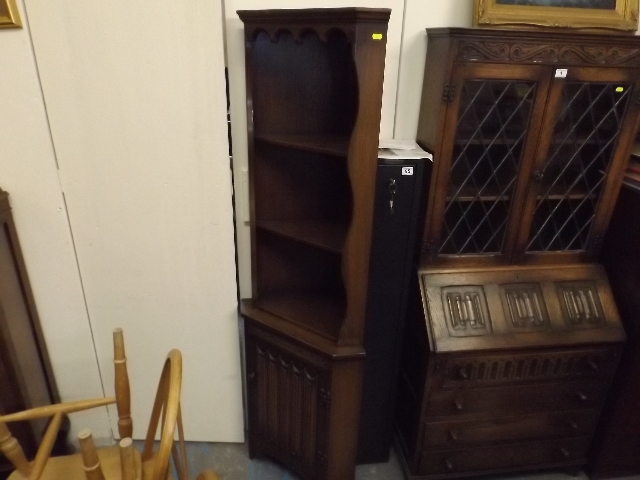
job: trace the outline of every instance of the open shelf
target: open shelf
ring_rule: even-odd
[[[285,319],[330,340],[337,340],[346,307],[344,300],[334,295],[316,292],[310,293],[297,292],[289,290],[285,293],[263,295],[255,302],[259,308]]]
[[[507,201],[510,200],[510,195],[500,195],[496,188],[493,192],[490,188],[483,189],[483,194],[479,196],[477,194],[477,190],[472,186],[464,186],[455,198],[453,196],[458,190],[460,186],[453,185],[449,185],[448,194],[446,198],[447,202],[454,201],[464,202],[481,201],[494,201],[499,199],[503,201]]]
[[[326,250],[330,252],[340,254],[342,250],[346,236],[348,226],[320,220],[306,220],[284,221],[271,220],[257,222],[257,227],[276,235]]]
[[[259,141],[273,145],[305,151],[324,154],[333,156],[346,157],[348,152],[349,140],[349,136],[321,135],[300,135],[278,134],[255,134],[254,138]]]

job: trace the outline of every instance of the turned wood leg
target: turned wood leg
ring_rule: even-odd
[[[118,429],[121,438],[131,438],[133,429],[130,406],[130,387],[127,368],[127,362],[125,352],[123,333],[122,329],[115,329],[113,333],[114,349],[115,388],[116,396],[116,402],[118,414]]]
[[[0,452],[2,452],[15,468],[23,477],[27,478],[30,474],[31,468],[29,463],[25,456],[24,452],[16,439],[11,434],[6,424],[0,422]]]
[[[100,462],[92,436],[91,431],[86,429],[79,432],[78,437],[82,456],[83,466],[87,480],[105,480],[101,467]]]
[[[121,466],[122,480],[137,480],[136,467],[135,462],[134,447],[131,438],[126,438],[121,440],[119,444],[120,448]]]

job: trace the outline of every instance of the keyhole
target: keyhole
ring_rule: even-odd
[[[394,205],[395,195],[397,190],[397,186],[396,181],[394,178],[390,178],[389,181],[389,185],[390,199],[389,204],[390,202],[390,214],[394,216]]]

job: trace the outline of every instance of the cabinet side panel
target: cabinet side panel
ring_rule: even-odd
[[[615,476],[640,474],[640,417],[636,413],[640,407],[640,399],[635,392],[640,391],[640,348],[640,298],[636,289],[640,281],[640,262],[638,257],[640,241],[640,224],[637,220],[640,213],[640,190],[623,185],[603,247],[602,262],[608,274],[611,286],[628,338],[622,358],[601,418],[589,458],[592,478],[607,478]]]
[[[358,24],[354,51],[354,58],[358,79],[358,114],[351,138],[348,155],[348,164],[353,200],[353,213],[351,223],[343,251],[343,273],[348,301],[345,321],[342,327],[338,343],[342,345],[362,345],[367,298],[369,261],[374,204],[377,153],[381,108],[384,67],[386,48],[386,25],[375,23]],[[382,40],[376,40],[379,34],[384,36]]]
[[[327,474],[327,480],[354,480],[357,449],[364,364],[364,360],[353,360],[349,361],[335,362],[332,369],[332,380],[330,402],[328,456],[329,460]]]
[[[447,104],[443,99],[445,85],[449,80],[453,56],[449,55],[450,39],[443,37],[429,37],[428,42],[428,48],[424,74],[417,138],[422,147],[437,153],[439,143],[444,125],[444,119]]]

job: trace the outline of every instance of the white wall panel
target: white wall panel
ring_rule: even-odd
[[[184,358],[183,410],[188,440],[243,441],[243,430],[230,174],[228,155],[221,2],[205,0],[182,1],[154,0],[95,2],[83,0],[27,0],[32,35],[75,242],[99,361],[107,394],[113,394],[111,330],[119,325],[124,328],[132,387],[135,438],[144,436],[163,359],[171,347],[181,348]],[[65,348],[73,350],[73,342],[65,342]]]
[[[246,9],[309,8],[356,7],[388,8],[392,10],[387,37],[387,47],[380,137],[391,138],[393,134],[401,40],[404,4],[404,0],[306,0],[302,2],[294,0],[270,0],[266,1],[246,0],[223,0],[226,19],[227,63],[229,71],[234,167],[238,217],[237,222],[237,239],[239,275],[241,298],[251,297],[250,233],[247,219],[242,212],[247,211],[248,193],[243,183],[243,173],[247,168],[247,137],[246,96],[243,24],[235,11]]]
[[[22,1],[17,2],[24,25],[24,29],[9,29],[0,31],[1,46],[0,51],[0,90],[3,94],[0,110],[0,186],[8,192],[21,245],[59,391],[63,401],[102,397],[103,393],[71,235],[47,122],[47,118],[31,44],[30,27]],[[83,428],[91,428],[96,439],[107,440],[111,437],[105,408],[72,416],[72,434]]]
[[[445,27],[471,27],[473,4],[468,0],[406,0],[405,20],[403,30],[402,49],[398,82],[398,95],[395,130],[395,138],[416,138],[427,46],[426,28]]]

